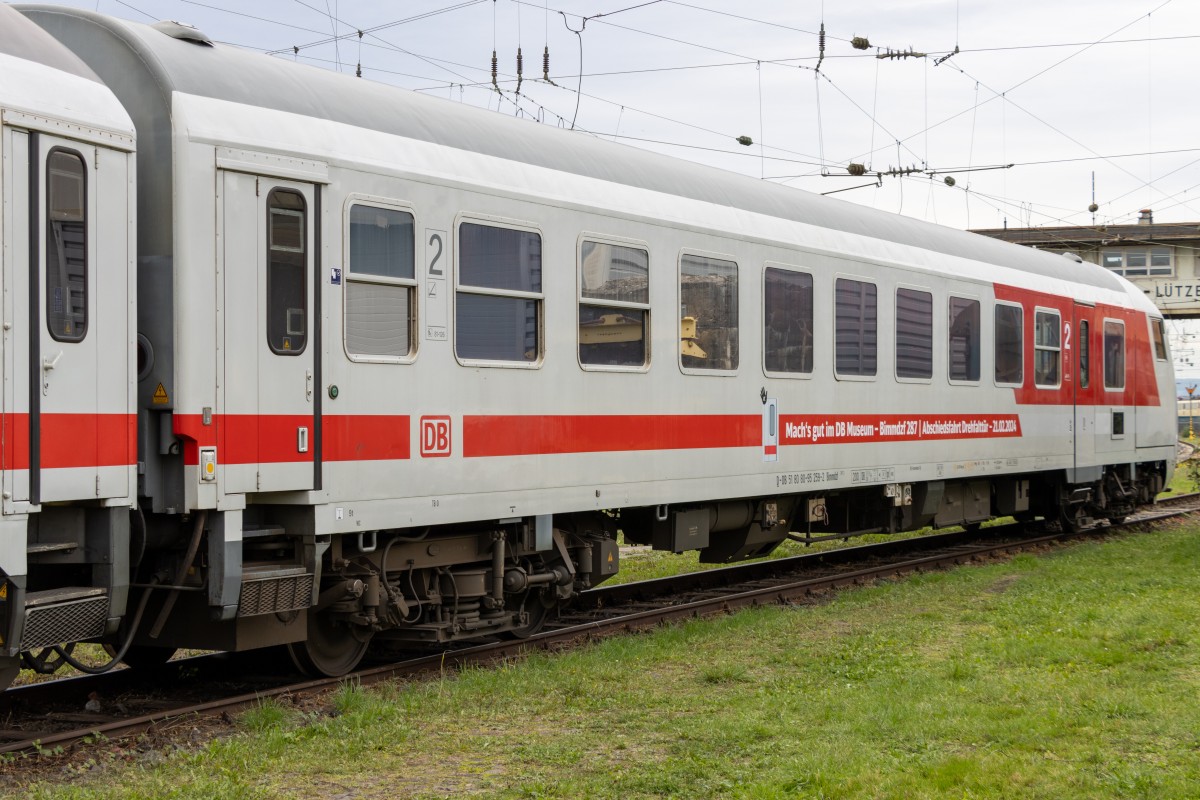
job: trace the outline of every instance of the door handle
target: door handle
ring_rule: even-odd
[[[54,369],[63,354],[61,349],[52,359],[48,358],[43,358],[43,369],[42,390],[44,396],[48,396],[49,384],[49,372]]]

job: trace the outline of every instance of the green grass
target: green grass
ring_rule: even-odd
[[[68,785],[43,782],[15,791],[25,797],[259,797],[740,798],[1184,798],[1200,796],[1200,570],[1200,537],[1197,530],[1174,529],[1102,543],[1078,545],[1051,555],[913,577],[836,595],[827,605],[764,609],[602,641],[576,651],[454,673],[428,684],[341,689],[320,714],[285,705],[266,702],[243,717],[240,734],[129,767],[112,766]]]
[[[699,551],[690,551],[680,554],[640,548],[632,552],[626,552],[622,556],[618,574],[607,580],[603,585],[611,585],[672,576],[677,574],[721,568],[730,564],[704,564],[699,562]],[[838,538],[807,544],[787,539],[767,556],[738,563],[786,558],[811,553],[917,537],[939,532],[929,527],[897,534],[865,534],[842,539]],[[985,522],[984,527],[1012,523],[1012,517],[1004,517]],[[624,544],[623,536],[618,535],[619,543]],[[959,530],[954,527],[943,530]]]
[[[1200,459],[1191,459],[1177,463],[1172,479],[1169,483],[1165,494],[1169,497],[1173,494],[1182,494],[1200,491]]]

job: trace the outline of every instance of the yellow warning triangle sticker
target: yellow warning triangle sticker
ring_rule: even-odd
[[[169,397],[165,389],[164,385],[160,382],[157,386],[152,399],[154,404],[169,404]]]

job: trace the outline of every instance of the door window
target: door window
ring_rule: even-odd
[[[56,148],[50,152],[47,162],[47,201],[45,277],[46,291],[46,318],[50,335],[57,341],[78,342],[86,336],[88,321],[87,271],[87,196],[86,173],[82,157],[77,152]]]
[[[302,195],[292,190],[273,189],[268,198],[267,340],[272,351],[281,355],[298,355],[304,351],[307,337],[306,224],[306,204]]]

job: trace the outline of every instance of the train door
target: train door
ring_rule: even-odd
[[[3,189],[4,231],[3,299],[5,319],[16,320],[19,313],[24,324],[8,326],[3,332],[3,367],[4,373],[3,414],[0,418],[0,463],[3,467],[3,493],[6,512],[18,511],[16,504],[27,504],[29,500],[29,468],[31,452],[28,438],[30,390],[30,327],[27,320],[30,306],[29,279],[32,272],[30,242],[31,208],[30,175],[31,171],[29,153],[31,133],[5,126],[2,131],[3,174],[0,178],[0,185]]]
[[[1095,384],[1100,378],[1094,359],[1096,333],[1095,328],[1095,307],[1077,302],[1074,306],[1073,330],[1070,337],[1074,342],[1076,376],[1073,385],[1074,418],[1073,431],[1075,457],[1074,462],[1077,469],[1095,464],[1096,418],[1095,399],[1097,390]]]
[[[125,153],[48,134],[5,129],[5,143],[10,148],[5,171],[16,179],[12,230],[14,243],[8,313],[14,322],[5,339],[6,410],[19,408],[28,413],[5,417],[5,463],[29,467],[24,478],[8,473],[5,488],[13,499],[39,503],[129,496],[131,466],[135,459],[131,411],[130,296],[129,155]]]
[[[319,441],[314,427],[315,353],[313,284],[316,216],[313,185],[231,171],[220,172],[221,188],[223,327],[221,402],[219,422],[218,460],[223,463],[223,491],[229,493],[305,490],[314,488],[314,459]]]
[[[1163,320],[1152,316],[1147,321],[1149,328],[1149,348],[1133,348],[1147,353],[1152,364],[1138,371],[1135,397],[1157,398],[1157,405],[1146,405],[1138,407],[1135,447],[1171,446],[1175,441],[1177,407],[1172,392],[1174,387],[1173,373]],[[1154,386],[1143,386],[1142,381],[1154,381]],[[1165,387],[1168,393],[1164,395],[1159,394]]]

